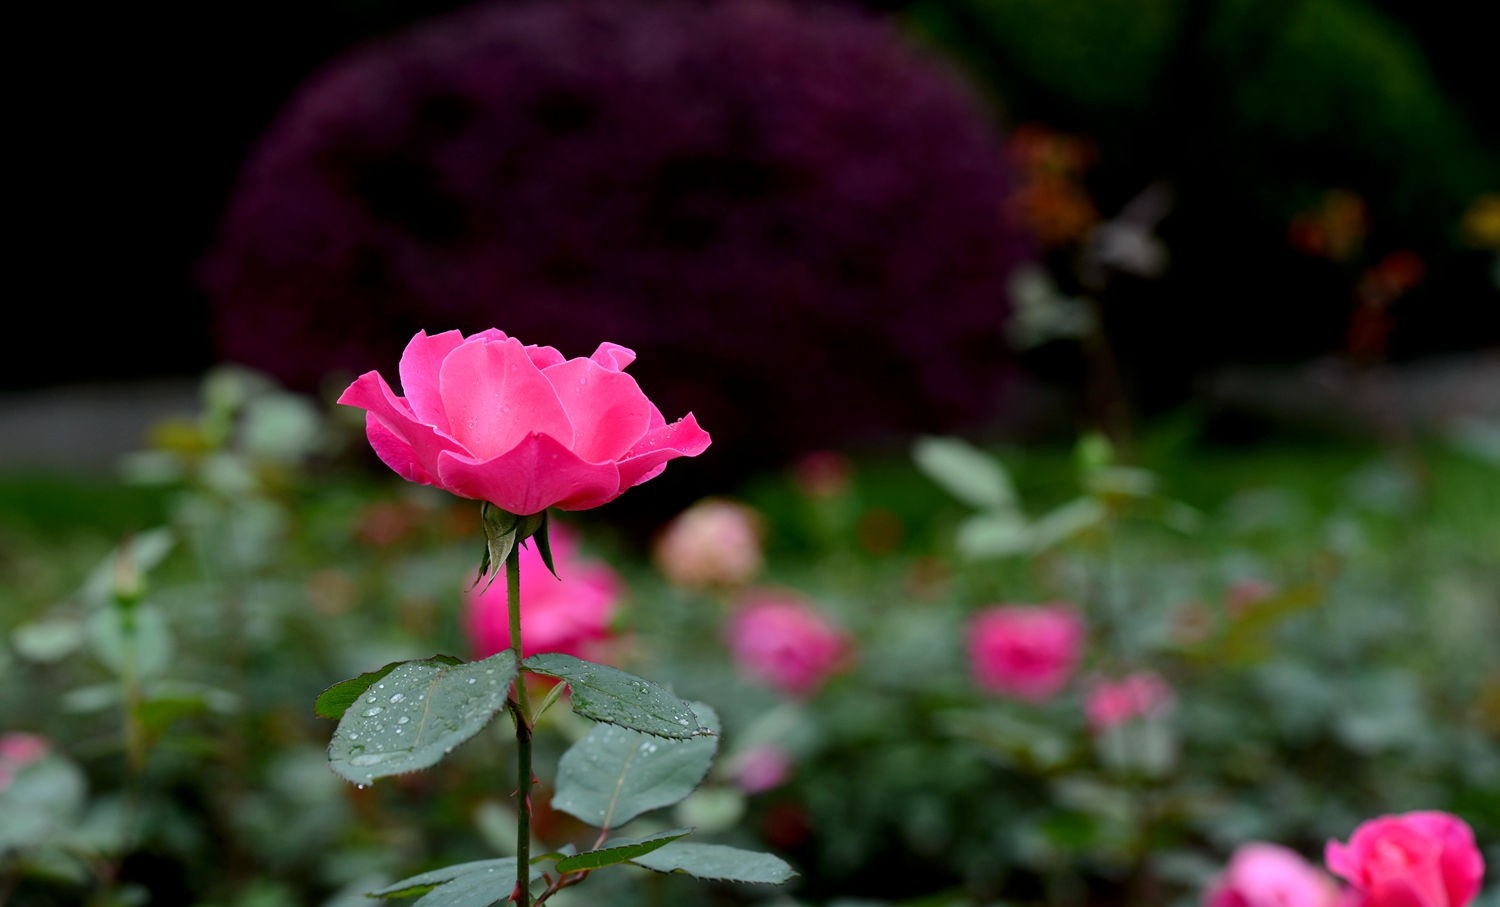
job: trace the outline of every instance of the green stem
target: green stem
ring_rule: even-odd
[[[520,907],[531,907],[530,883],[531,793],[533,783],[532,762],[532,729],[528,694],[524,670],[518,668],[511,701],[511,710],[516,726],[517,752],[517,879],[513,898]],[[509,553],[506,560],[506,573],[511,649],[519,666],[523,656],[521,624],[519,543]]]

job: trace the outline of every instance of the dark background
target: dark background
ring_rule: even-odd
[[[210,246],[240,163],[298,85],[327,60],[369,38],[464,5],[458,2],[339,2],[180,6],[151,8],[57,7],[33,10],[16,29],[22,62],[15,85],[12,176],[20,245],[13,254],[11,351],[0,359],[0,390],[14,390],[76,382],[195,375],[214,362],[206,300],[196,285],[195,267]],[[1420,43],[1436,79],[1466,114],[1483,146],[1500,149],[1500,105],[1493,103],[1493,33],[1478,24],[1478,5],[1381,0],[1373,4],[1398,20]],[[1432,353],[1496,340],[1482,328],[1436,334],[1424,344]],[[887,11],[905,5],[887,0],[870,6]]]

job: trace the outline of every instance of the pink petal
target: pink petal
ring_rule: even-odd
[[[620,460],[618,465],[622,489],[632,487],[659,475],[665,468],[666,462],[677,457],[700,455],[710,444],[710,435],[700,428],[694,416],[690,413],[679,421],[651,431]]]
[[[563,509],[584,509],[600,505],[618,496],[627,487],[621,484],[619,471],[613,463],[591,464],[582,460],[551,436],[534,432],[498,456],[483,461],[447,452],[439,457],[437,472],[443,487],[467,497],[487,501],[517,516],[535,514],[553,506]]]
[[[591,361],[599,365],[614,371],[622,371],[626,368],[635,360],[636,356],[633,350],[610,342],[605,342],[600,344],[591,357]]]
[[[442,362],[451,351],[465,342],[462,333],[456,330],[429,336],[423,331],[418,332],[406,346],[399,364],[399,373],[403,393],[418,420],[433,425],[445,433],[449,432],[449,423],[441,395],[439,378]]]
[[[548,368],[544,374],[551,383],[575,430],[572,449],[581,459],[596,463],[617,461],[647,434],[655,408],[630,375],[603,367],[593,361],[579,358]]]
[[[1477,896],[1484,872],[1483,859],[1479,852],[1470,826],[1452,814],[1438,811],[1419,811],[1405,814],[1402,818],[1406,825],[1428,838],[1440,844],[1439,868],[1448,898],[1453,905],[1466,905]]]
[[[548,346],[537,346],[533,345],[526,347],[529,358],[538,369],[545,369],[566,361],[564,356],[555,348]]]
[[[441,388],[453,435],[477,460],[488,460],[509,452],[531,434],[539,433],[551,436],[565,448],[572,444],[573,430],[552,386],[532,362],[524,346],[512,337],[504,340],[464,344],[449,354],[441,369]]]
[[[395,471],[412,481],[432,483],[439,454],[447,451],[464,452],[455,441],[432,426],[417,419],[407,401],[395,395],[381,376],[373,371],[360,376],[338,399],[337,403],[366,409],[367,435],[378,456]]]

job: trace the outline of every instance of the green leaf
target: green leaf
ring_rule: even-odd
[[[87,627],[93,648],[100,661],[119,676],[128,672],[144,677],[159,675],[172,664],[174,646],[166,618],[160,609],[150,605],[140,605],[128,610],[114,607],[100,609],[88,617]]]
[[[1108,515],[1105,506],[1094,498],[1078,498],[1057,507],[1038,519],[1031,527],[1033,551],[1042,551],[1073,536],[1102,524]]]
[[[468,862],[449,866],[415,875],[369,893],[369,897],[384,898],[401,898],[424,894],[446,883],[466,875],[482,874],[494,878],[515,880],[516,858],[509,857]]]
[[[44,843],[68,830],[76,820],[84,805],[86,794],[86,782],[82,771],[70,761],[56,754],[50,754],[18,770],[0,792],[0,856],[8,850],[25,848]]]
[[[958,527],[955,543],[960,553],[973,558],[1000,557],[1029,553],[1031,546],[1031,534],[1024,518],[1012,513],[983,513],[964,520]]]
[[[463,664],[462,660],[452,656],[438,654],[423,660],[390,663],[378,669],[332,685],[317,697],[313,709],[319,718],[340,719],[351,705],[372,685],[385,677],[400,665],[414,663],[456,665]]]
[[[693,709],[663,687],[613,667],[594,663],[561,653],[545,653],[528,657],[523,663],[524,667],[533,672],[561,679],[570,686],[573,711],[592,720],[620,726],[660,737],[686,738],[701,734]]]
[[[567,857],[557,862],[556,870],[561,873],[591,870],[626,862],[647,854],[692,833],[692,828],[676,828],[664,832],[631,838],[606,841],[602,847]]]
[[[1017,497],[1008,473],[998,461],[974,446],[955,438],[923,437],[916,442],[913,452],[915,463],[923,473],[961,501],[981,510],[1014,512],[1018,509]]]
[[[506,704],[508,691],[517,671],[513,655],[509,649],[482,661],[456,666],[428,661],[400,664],[360,695],[343,716],[329,746],[329,765],[339,776],[358,784],[369,784],[376,778],[422,769],[437,763],[451,750],[480,731]]]
[[[637,865],[663,873],[681,872],[699,879],[749,883],[782,884],[797,874],[787,863],[774,855],[743,850],[722,845],[681,842],[675,842],[631,861]]]
[[[511,857],[458,864],[414,876],[370,893],[370,897],[391,898],[424,895],[411,907],[486,907],[507,900],[514,889],[516,874],[516,859]],[[542,871],[533,865],[529,875],[532,882],[542,878]]]
[[[77,619],[66,617],[56,617],[21,625],[12,631],[11,642],[17,654],[30,661],[45,663],[56,662],[76,651],[85,642],[87,635],[85,624]]]
[[[647,811],[672,805],[686,798],[705,777],[717,749],[718,719],[711,707],[694,702],[695,721],[701,721],[713,734],[674,741],[607,724],[597,725],[561,757],[552,806],[599,828],[618,827]]]

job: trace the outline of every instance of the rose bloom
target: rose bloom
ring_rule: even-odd
[[[1291,850],[1276,844],[1257,842],[1243,845],[1236,849],[1226,870],[1208,892],[1204,902],[1205,907],[1339,907],[1343,902],[1342,896],[1332,879]]]
[[[700,454],[711,442],[691,414],[670,425],[624,369],[636,358],[631,350],[603,342],[590,358],[566,359],[552,347],[527,345],[493,328],[465,338],[459,331],[413,336],[400,359],[399,374],[404,397],[396,395],[381,375],[373,371],[361,375],[339,396],[338,403],[365,409],[368,440],[380,459],[407,480],[438,487],[459,496],[488,502],[513,515],[533,515],[551,507],[574,511],[599,506],[661,473],[670,459]]]
[[[557,577],[545,566],[534,542],[521,547],[520,591],[523,657],[540,652],[559,652],[598,661],[611,634],[610,624],[622,593],[621,581],[605,563],[579,558],[573,534],[564,527],[554,524],[548,532]],[[489,657],[511,646],[507,584],[503,578],[490,583],[481,582],[466,595],[466,630],[477,658]]]
[[[731,616],[727,629],[728,642],[735,661],[745,673],[789,695],[808,696],[815,692],[832,675],[846,666],[852,653],[852,646],[848,637],[816,610],[791,593],[773,590],[761,590],[747,596],[738,610]]]
[[[758,514],[744,505],[721,499],[705,499],[688,508],[671,521],[658,539],[653,552],[656,565],[671,583],[686,588],[703,588],[741,585],[754,577],[764,567]]]
[[[1169,684],[1155,672],[1141,671],[1113,680],[1098,680],[1091,687],[1087,695],[1085,709],[1090,727],[1099,732],[1138,717],[1159,713],[1174,704],[1175,696]]]
[[[793,763],[790,753],[783,747],[773,744],[764,744],[752,748],[740,754],[731,764],[730,769],[735,785],[743,792],[751,795],[771,790],[785,783],[791,773]]]
[[[1083,620],[1069,605],[1057,603],[1044,605],[1007,604],[990,606],[977,614],[970,626],[969,653],[972,671],[979,686],[989,692],[1038,703],[1053,696],[1067,684],[1082,655],[1085,631]]]
[[[37,735],[20,732],[12,732],[0,736],[0,791],[9,786],[19,772],[27,766],[43,758],[49,753],[51,748],[47,740]]]
[[[1471,828],[1456,816],[1440,811],[1420,811],[1384,816],[1364,822],[1355,829],[1347,844],[1329,840],[1324,857],[1330,870],[1350,883],[1358,895],[1354,902],[1361,907],[1465,907],[1477,897],[1485,867]]]

